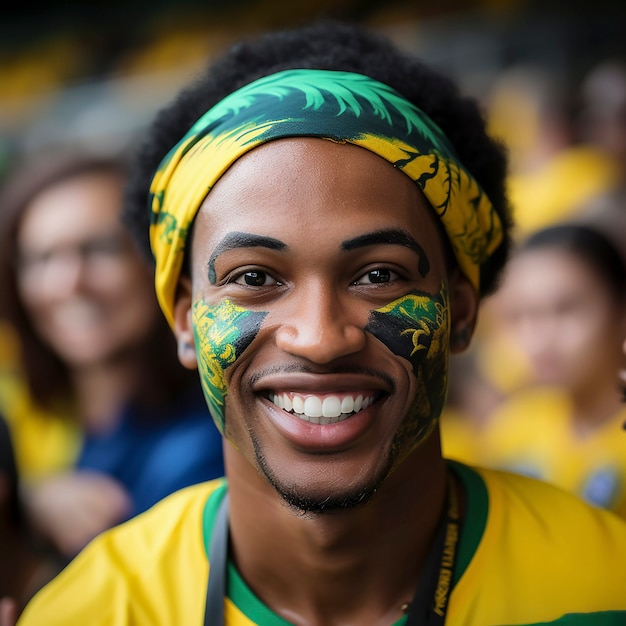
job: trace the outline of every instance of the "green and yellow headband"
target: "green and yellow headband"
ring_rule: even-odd
[[[155,286],[161,308],[172,326],[175,294],[191,225],[203,201],[213,186],[230,166],[245,153],[266,142],[285,137],[315,137],[362,146],[388,161],[416,182],[440,219],[449,238],[460,267],[478,290],[480,266],[497,248],[502,238],[501,223],[490,201],[472,176],[459,161],[451,145],[439,127],[423,112],[390,87],[364,75],[338,71],[297,69],[285,71],[261,78],[230,94],[204,114],[162,161],[152,180],[150,191],[151,216],[150,241],[156,264]]]

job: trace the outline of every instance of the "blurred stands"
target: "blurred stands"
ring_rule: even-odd
[[[280,0],[168,1],[123,3],[115,0],[106,3],[32,2],[6,10],[0,28],[0,157],[7,161],[15,151],[32,150],[49,144],[97,141],[113,150],[126,142],[178,88],[197,73],[207,57],[234,40],[268,27],[283,27],[318,15],[356,20],[380,30],[454,76],[469,94],[484,97],[495,75],[514,62],[540,62],[567,77],[581,74],[593,63],[611,54],[624,55],[622,3],[600,0],[592,6],[576,1],[561,5],[527,0],[449,0],[445,2],[374,0],[310,0],[286,5]]]

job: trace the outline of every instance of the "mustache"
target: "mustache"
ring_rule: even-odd
[[[329,367],[312,367],[306,364],[293,363],[268,367],[256,372],[249,377],[249,384],[253,385],[260,380],[267,376],[274,375],[298,373],[331,375],[336,374],[354,374],[365,375],[380,379],[391,389],[395,389],[395,383],[393,378],[384,371],[369,367],[362,367],[354,365],[337,365]]]

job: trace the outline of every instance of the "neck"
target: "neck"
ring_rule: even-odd
[[[72,377],[77,400],[78,414],[82,423],[91,431],[105,430],[116,423],[121,410],[130,397],[136,385],[137,377],[137,364],[132,358],[96,364],[86,367],[78,368],[73,372]]]
[[[609,421],[623,408],[622,399],[618,388],[617,381],[608,380],[600,382],[591,389],[572,392],[572,422],[577,432],[582,436],[589,434]]]
[[[441,457],[438,433],[434,434],[391,474],[373,497],[364,505],[327,514],[315,515],[298,513],[291,510],[249,463],[229,445],[225,447],[225,458],[230,493],[232,554],[239,572],[265,604],[293,624],[314,626],[350,623],[389,624],[401,617],[404,605],[410,602],[443,512],[446,486],[446,465]],[[271,576],[267,571],[271,562]]]

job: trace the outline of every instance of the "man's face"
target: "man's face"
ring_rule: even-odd
[[[310,512],[346,506],[365,500],[390,472],[429,436],[445,397],[449,343],[450,312],[444,248],[435,219],[415,184],[383,159],[359,147],[318,139],[298,138],[275,141],[258,148],[239,159],[211,190],[195,221],[192,246],[192,293],[177,302],[177,319],[193,331],[200,376],[211,413],[227,438],[292,505]]]

